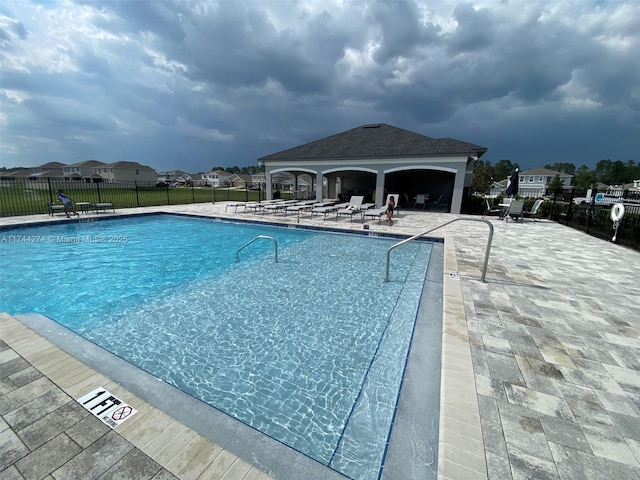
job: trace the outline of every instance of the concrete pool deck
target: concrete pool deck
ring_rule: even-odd
[[[495,232],[485,283],[479,281],[488,233],[487,225],[480,222],[457,222],[429,235],[445,237],[443,284],[443,340],[438,478],[479,479],[560,478],[599,478],[640,479],[640,285],[637,279],[640,254],[549,221],[517,223],[500,221],[491,217]],[[0,334],[0,416],[0,472],[4,478],[69,478],[70,473],[84,472],[80,478],[180,478],[269,479],[249,458],[241,459],[218,447],[85,365],[11,317],[3,316]],[[87,414],[79,421],[78,404],[71,400],[90,386],[103,386],[141,411],[129,421],[113,431]],[[393,227],[370,222],[371,232],[418,233],[463,216],[401,209]],[[117,214],[157,211],[294,223],[298,217],[225,212],[225,203],[219,203],[121,210]],[[298,220],[303,224],[362,230],[361,223],[305,216]],[[41,215],[0,219],[0,225],[45,222],[63,218]],[[50,421],[51,439],[33,439],[28,435]],[[426,452],[407,452],[407,462],[430,462]],[[43,415],[44,401],[56,407],[57,416]],[[121,473],[137,471],[145,473],[123,477]]]

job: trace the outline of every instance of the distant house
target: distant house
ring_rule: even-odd
[[[519,181],[519,195],[526,197],[539,197],[547,195],[547,191],[550,185],[556,176],[559,176],[564,188],[570,188],[573,176],[565,173],[559,172],[544,168],[536,168],[520,172]]]
[[[252,184],[252,178],[250,175],[242,174],[232,174],[227,180],[228,186],[238,188],[246,188]]]
[[[184,173],[175,179],[174,185],[185,186],[190,186],[201,187],[206,185],[205,181],[202,174],[192,174]]]
[[[191,177],[192,185],[196,187],[200,187],[207,186],[207,183],[204,177],[204,174],[196,173],[197,174],[192,174]]]
[[[287,173],[294,177],[292,184],[298,185],[297,177],[305,174],[310,177],[317,198],[335,198],[341,196],[361,195],[380,206],[385,199],[385,193],[400,193],[400,203],[413,204],[413,198],[418,194],[427,194],[433,199],[442,199],[452,213],[460,213],[465,190],[471,187],[474,161],[488,150],[484,147],[450,138],[433,138],[385,124],[368,124],[257,159],[265,166],[267,197],[272,199],[273,183],[272,178],[274,174]]]
[[[41,178],[63,178],[63,167],[66,166],[64,163],[58,162],[49,162],[42,165],[35,167],[29,168],[29,178],[35,180]]]
[[[69,165],[63,167],[63,175],[65,180],[83,181],[87,183],[100,181],[101,177],[95,174],[94,168],[104,165],[104,162],[96,160],[88,160]]]
[[[188,173],[183,171],[177,170],[158,172],[157,177],[157,182],[170,184],[177,183],[179,178]]]
[[[506,179],[501,182],[492,181],[491,185],[489,189],[488,197],[491,198],[495,198],[503,194],[506,189],[507,184],[507,180]]]
[[[251,175],[253,185],[258,185],[262,189],[264,189],[266,184],[266,176],[264,172],[262,172],[255,174]]]
[[[223,170],[215,170],[217,171],[208,172],[203,174],[203,179],[206,186],[219,187],[227,186],[227,181],[232,175],[232,174]]]
[[[178,176],[172,184],[173,185],[183,186],[187,185],[191,185],[193,184],[193,180],[192,175],[187,173],[183,173],[182,175]]]
[[[99,175],[104,182],[127,181],[136,181],[153,183],[157,183],[157,174],[155,170],[148,166],[142,165],[136,162],[123,161],[119,161],[109,164],[105,164],[97,167],[93,167],[94,174]]]
[[[27,179],[30,173],[27,168],[18,168],[10,170],[0,172],[0,180],[5,181],[14,181],[18,179]]]

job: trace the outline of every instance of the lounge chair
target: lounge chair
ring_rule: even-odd
[[[308,200],[306,201],[301,201],[292,205],[287,205],[284,210],[285,217],[289,213],[296,213],[299,218],[301,212],[304,212],[311,209],[313,205],[317,203],[315,200]]]
[[[62,205],[57,205],[53,203],[49,202],[48,205],[48,211],[49,215],[53,216],[57,212],[64,212],[64,206]]]
[[[339,209],[336,213],[336,221],[340,215],[350,216],[350,222],[353,218],[353,215],[361,213],[362,209],[362,203],[364,199],[364,196],[352,196],[350,200],[349,205],[345,208]]]
[[[263,213],[270,211],[275,214],[280,211],[284,211],[287,206],[291,206],[299,202],[296,200],[288,200],[284,201],[276,202],[265,205],[263,209]]]
[[[386,214],[388,202],[390,197],[393,197],[396,205],[395,211],[397,211],[398,200],[399,194],[390,194],[387,198],[385,205],[377,209],[370,209],[363,212],[362,215],[363,221],[367,218],[375,219],[376,217],[378,220],[378,222],[380,225],[381,217]]]
[[[516,221],[523,222],[523,218],[524,200],[513,200],[510,204],[506,212],[504,217],[507,222],[511,217]]]
[[[112,203],[113,202],[100,202],[102,203],[97,203],[93,204],[93,208],[94,208],[96,215],[99,211],[103,211],[105,212],[110,209],[115,213],[115,209]]]
[[[231,203],[227,203],[225,207],[225,212],[227,212],[227,210],[230,206],[231,207],[235,209],[234,212],[237,213],[238,207],[243,207],[249,202],[229,202]]]
[[[523,217],[528,218],[532,218],[534,222],[539,220],[538,217],[538,212],[540,207],[544,202],[544,200],[540,199],[539,199],[535,201],[533,205],[529,211],[524,211],[523,213]]]
[[[482,218],[493,213],[497,213],[502,219],[503,211],[504,213],[504,208],[502,207],[495,207],[491,206],[489,200],[485,197],[486,209],[482,216]]]
[[[340,209],[348,207],[350,203],[342,203],[338,204],[335,204],[316,207],[312,208],[311,213],[312,218],[314,214],[323,214],[325,221],[328,214],[335,212]]]

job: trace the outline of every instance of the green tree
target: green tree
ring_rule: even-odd
[[[636,165],[633,160],[628,160],[625,164],[625,183],[629,183],[635,180],[640,179],[640,162]]]
[[[544,168],[552,170],[557,172],[564,173],[571,175],[575,175],[576,171],[576,166],[572,163],[565,162],[563,163],[545,164]]]
[[[590,169],[586,165],[582,165],[577,169],[573,178],[573,185],[580,189],[585,189],[592,188],[597,182],[597,178],[595,172]]]
[[[507,159],[503,159],[496,163],[497,164],[493,167],[494,173],[494,178],[497,182],[505,179],[511,175],[516,168],[519,168],[519,165],[517,163],[513,163]]]
[[[472,187],[475,192],[486,194],[490,189],[494,176],[493,168],[489,161],[485,162],[481,160],[475,160],[474,165]]]
[[[563,189],[564,184],[560,178],[559,174],[556,174],[555,176],[549,185],[549,191],[552,193],[560,193]]]

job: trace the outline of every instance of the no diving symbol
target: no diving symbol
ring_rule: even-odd
[[[111,416],[111,418],[115,421],[119,421],[123,420],[127,417],[132,413],[132,407],[125,405],[125,406],[121,407],[113,412]]]

